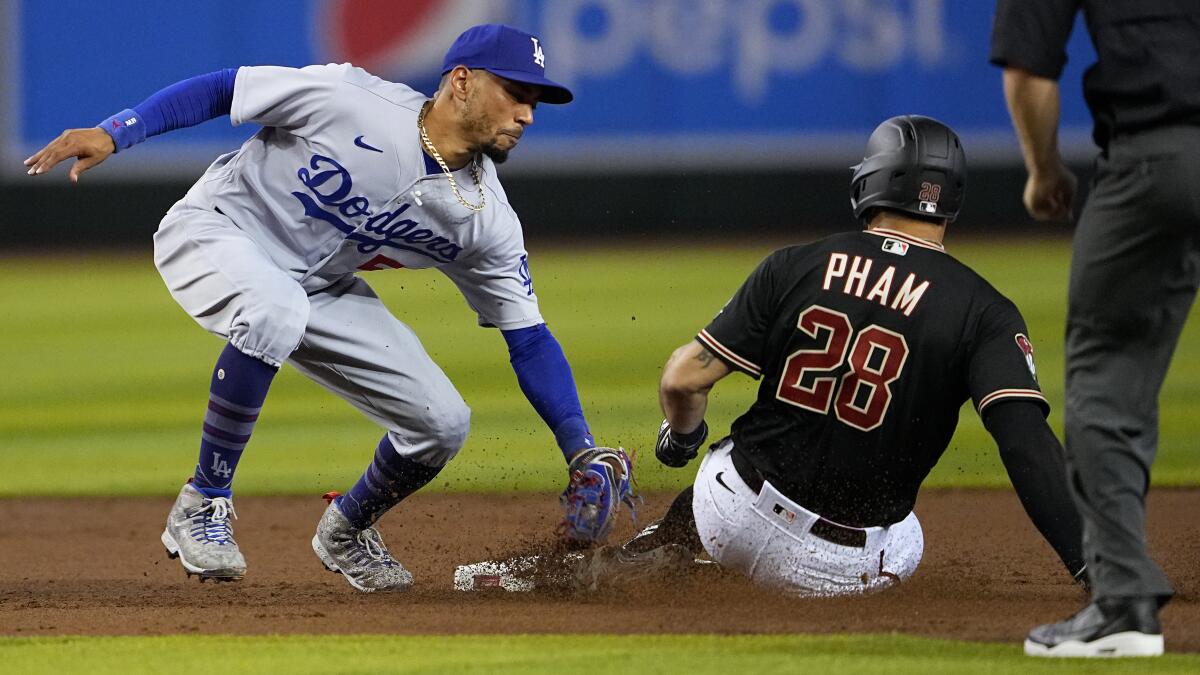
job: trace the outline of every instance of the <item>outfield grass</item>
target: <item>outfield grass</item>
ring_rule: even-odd
[[[171,494],[191,472],[211,368],[222,343],[199,328],[172,302],[147,256],[102,258],[7,258],[0,267],[0,292],[5,314],[0,346],[6,372],[0,380],[0,494]],[[738,249],[655,247],[641,249],[535,248],[531,266],[545,317],[571,359],[591,424],[600,441],[650,453],[660,415],[656,400],[657,378],[668,354],[706,324],[770,247],[766,244]],[[409,322],[473,408],[473,429],[465,449],[432,489],[468,490],[557,489],[563,481],[563,463],[552,439],[517,388],[499,333],[475,327],[475,318],[451,284],[437,272],[390,271],[366,275],[400,319]],[[286,367],[275,384],[238,475],[238,493],[313,493],[348,487],[369,459],[380,432],[356,411]],[[1023,309],[1036,346],[1042,385],[1056,410],[1050,421],[1061,428],[1063,315],[1069,251],[1067,241],[954,242],[949,250],[978,269]],[[1186,332],[1162,398],[1162,447],[1153,478],[1157,484],[1200,484],[1200,414],[1200,327],[1193,323]],[[928,485],[1007,485],[993,444],[969,407],[964,408],[958,434]],[[718,434],[752,401],[755,383],[737,375],[718,385],[708,419]],[[675,488],[684,485],[691,472],[668,470],[649,460],[642,463],[638,476],[644,489]]]
[[[740,673],[880,673],[924,675],[972,673],[1195,673],[1200,667],[1200,656],[1171,654],[1155,659],[1128,659],[1111,661],[1030,659],[1022,654],[1020,646],[942,641],[896,635],[834,636],[762,635],[724,636],[702,635],[553,635],[545,636],[315,636],[259,637],[192,636],[85,638],[0,638],[0,659],[11,672],[32,673],[86,672],[95,674],[136,672],[181,674],[218,672],[223,675],[270,672],[305,673],[511,673],[561,675],[565,673],[687,673],[691,675]]]

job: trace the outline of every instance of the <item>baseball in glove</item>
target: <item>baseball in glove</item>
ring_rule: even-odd
[[[569,483],[559,499],[565,514],[558,531],[565,543],[575,546],[585,546],[604,541],[611,530],[620,506],[624,502],[636,519],[636,513],[632,462],[622,448],[599,447],[581,451],[569,463]]]

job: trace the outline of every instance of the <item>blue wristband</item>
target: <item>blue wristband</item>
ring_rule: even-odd
[[[100,123],[99,127],[105,130],[113,139],[116,151],[128,148],[158,134],[177,129],[193,126],[217,117],[230,114],[237,73],[237,69],[225,69],[183,80],[156,92],[132,109],[126,109]]]
[[[144,141],[146,137],[146,126],[133,109],[126,109],[103,121],[98,126],[109,134],[113,139],[115,147],[115,153]]]

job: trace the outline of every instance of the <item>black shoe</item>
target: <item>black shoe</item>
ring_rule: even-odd
[[[1061,622],[1038,626],[1030,632],[1024,644],[1025,654],[1032,656],[1061,657],[1106,657],[1157,656],[1163,654],[1163,637],[1158,615],[1159,603],[1156,598],[1128,598],[1094,601],[1074,616]]]

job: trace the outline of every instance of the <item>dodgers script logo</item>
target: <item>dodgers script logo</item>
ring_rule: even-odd
[[[367,197],[352,194],[353,180],[351,174],[333,158],[315,153],[310,159],[309,166],[297,170],[297,176],[308,192],[291,192],[303,205],[306,216],[326,222],[346,234],[347,239],[359,242],[357,248],[360,253],[371,253],[385,246],[422,255],[443,263],[453,262],[464,249],[459,244],[428,229],[418,227],[418,222],[401,216],[413,206],[406,202],[391,211],[381,210],[374,213]]]

